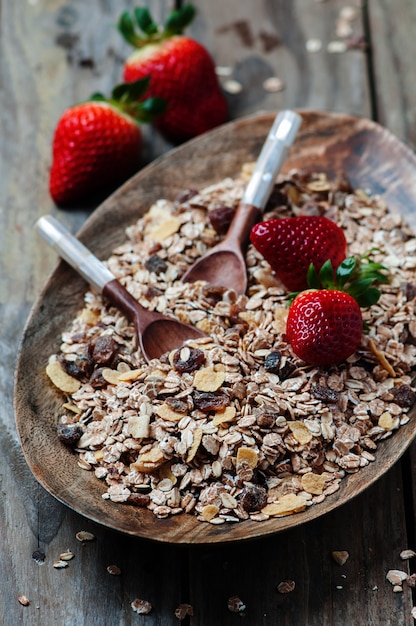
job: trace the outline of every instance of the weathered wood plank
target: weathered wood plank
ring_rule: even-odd
[[[416,27],[416,4],[411,0],[370,0],[368,4],[368,11],[374,71],[374,87],[379,121],[415,150],[416,146],[416,111],[414,105],[416,98],[416,87],[414,79],[414,61],[415,55],[414,34]]]
[[[260,110],[272,110],[287,107],[312,108],[344,112],[365,116],[370,114],[369,97],[366,80],[366,58],[362,50],[352,48],[340,53],[331,52],[327,49],[334,41],[341,45],[346,44],[346,39],[338,35],[337,24],[341,12],[345,5],[344,0],[331,0],[320,3],[310,0],[267,0],[262,3],[255,3],[250,0],[229,0],[225,2],[205,2],[197,0],[198,15],[191,32],[204,43],[214,56],[217,64],[231,69],[231,78],[241,83],[242,89],[240,93],[228,96],[232,118]],[[362,34],[361,12],[356,8],[353,19],[349,21],[354,39],[358,41]],[[267,79],[276,77],[283,81],[284,90],[273,93],[267,90]],[[320,47],[313,52],[311,46]],[[222,78],[225,88],[227,78]]]
[[[53,211],[74,232],[94,206],[85,206],[71,212],[57,210],[48,196],[47,183],[52,133],[58,117],[67,106],[97,90],[107,92],[121,77],[121,64],[128,50],[113,26],[121,10],[134,6],[134,2],[64,0],[22,1],[1,3],[1,123],[0,174],[1,335],[0,394],[1,440],[0,567],[3,574],[0,589],[0,622],[6,624],[51,625],[130,624],[174,624],[173,610],[181,602],[191,601],[195,608],[194,624],[234,623],[235,617],[226,608],[227,595],[238,594],[247,602],[248,623],[333,624],[409,624],[409,593],[393,595],[384,578],[386,568],[402,566],[396,554],[405,536],[399,467],[366,494],[344,509],[302,529],[258,543],[192,550],[190,574],[187,548],[171,548],[125,537],[91,524],[47,495],[30,474],[17,444],[13,423],[12,378],[19,338],[30,306],[57,258],[33,234],[33,224],[39,215]],[[271,0],[260,3],[233,0],[204,2],[197,0],[198,17],[190,32],[207,45],[218,64],[233,67],[232,77],[243,83],[242,93],[228,96],[233,118],[260,109],[270,110],[286,106],[329,109],[367,116],[371,110],[365,76],[365,57],[359,49],[332,55],[326,45],[336,38],[336,21],[345,2],[336,0],[319,3],[312,0]],[[411,50],[414,7],[410,0],[379,2],[373,1],[385,27],[385,54],[390,55],[391,83],[379,73],[381,117],[391,129],[414,142],[412,131]],[[143,159],[146,163],[168,147],[153,130],[146,131]],[[140,596],[154,603],[154,612],[142,619],[131,611],[130,602]],[[352,555],[344,569],[337,569],[328,556],[331,549],[348,549]],[[77,554],[66,570],[54,570],[52,563],[68,546]],[[274,586],[284,578],[293,577],[297,585],[295,592],[284,597],[277,594]],[[276,76],[284,80],[285,90],[272,94],[263,89],[263,80]],[[98,536],[96,542],[82,546],[75,539],[76,531],[90,529]],[[172,3],[162,0],[146,1],[157,16],[164,16]],[[313,54],[305,50],[309,39],[320,39],[323,49]],[[39,565],[30,556],[37,547],[46,552],[45,564]],[[113,563],[121,567],[121,577],[110,576],[105,568]],[[27,608],[19,605],[15,596],[24,592],[32,602]],[[388,104],[398,87],[402,100],[392,109]],[[393,53],[388,52],[390,33],[400,31],[394,42]],[[406,85],[401,69],[406,58]],[[378,28],[373,11],[372,31]],[[353,25],[359,35],[359,19]],[[340,579],[344,589],[335,589]]]

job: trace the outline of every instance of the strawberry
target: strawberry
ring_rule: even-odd
[[[324,216],[297,216],[260,222],[253,227],[250,236],[251,241],[254,246],[268,262],[273,270],[285,286],[291,291],[299,291],[307,288],[307,273],[308,267],[312,262],[318,271],[327,260],[331,261],[333,267],[336,268],[345,258],[347,244],[343,230],[333,222]]]
[[[100,94],[94,94],[89,101],[74,106],[66,110],[58,122],[54,133],[52,163],[49,180],[50,195],[57,204],[64,205],[76,202],[104,187],[113,186],[124,181],[138,169],[142,136],[138,121],[151,121],[158,112],[164,110],[165,104],[159,99],[153,98],[138,103],[138,98],[142,96],[148,87],[149,78],[130,84],[122,84],[115,87],[109,100]]]
[[[327,365],[342,362],[354,353],[361,342],[363,322],[360,308],[356,300],[347,293],[336,290],[307,290],[297,295],[290,307],[287,321],[286,336],[295,354],[301,359],[308,363],[315,365]]]
[[[174,141],[181,141],[201,134],[225,122],[227,118],[227,104],[219,84],[213,61],[206,49],[196,41],[182,34],[183,30],[193,19],[195,12],[193,5],[188,4],[170,14],[162,29],[157,25],[146,8],[136,8],[132,16],[126,11],[121,16],[117,26],[125,39],[137,49],[125,62],[122,79],[127,82],[134,81],[147,75],[151,75],[150,95],[163,98],[168,104],[166,112],[158,118],[156,125],[162,134]],[[142,34],[138,34],[136,26],[141,30]]]
[[[389,279],[380,271],[386,269],[381,264],[370,261],[368,257],[355,258],[350,256],[340,264],[335,274],[329,261],[324,264],[318,274],[312,265],[308,272],[309,283],[315,288],[297,294],[289,308],[286,329],[286,338],[291,345],[294,352],[299,358],[312,365],[328,365],[340,363],[353,354],[360,344],[363,328],[363,321],[360,306],[369,306],[377,302],[381,292],[372,285],[376,282],[385,282]]]

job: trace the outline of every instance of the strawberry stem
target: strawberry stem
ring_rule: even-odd
[[[134,118],[137,122],[151,123],[157,115],[165,112],[167,106],[164,99],[157,97],[153,97],[146,99],[142,99],[150,83],[150,76],[129,83],[122,83],[115,86],[112,91],[110,98],[106,98],[102,93],[94,93],[88,100],[105,102]]]
[[[307,274],[307,280],[308,286],[312,289],[325,289],[340,290],[344,291],[353,297],[361,307],[368,307],[376,303],[382,294],[374,285],[376,283],[385,283],[389,281],[389,277],[384,273],[387,268],[380,263],[372,261],[369,256],[369,251],[357,257],[349,257],[343,260],[334,273],[334,271],[330,260],[325,262],[318,273],[313,264],[309,266]],[[290,294],[291,297],[297,294]]]
[[[196,12],[193,4],[186,4],[179,9],[173,10],[169,15],[162,29],[158,25],[153,19],[150,12],[147,8],[139,7],[135,8],[132,15],[127,11],[123,12],[120,17],[117,26],[119,31],[125,40],[135,48],[142,48],[151,43],[158,43],[173,36],[182,34],[185,29],[193,20]],[[138,27],[143,35],[136,31]]]

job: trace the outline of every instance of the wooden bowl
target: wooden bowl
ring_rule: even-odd
[[[45,368],[49,355],[59,349],[61,333],[82,306],[86,283],[68,266],[61,261],[44,287],[32,310],[23,335],[16,374],[15,393],[15,409],[17,429],[27,462],[38,481],[56,498],[89,519],[130,535],[171,543],[199,543],[226,542],[268,535],[299,525],[318,517],[348,501],[373,483],[399,459],[414,437],[416,428],[415,416],[391,437],[379,445],[375,462],[342,480],[340,491],[300,513],[259,523],[252,521],[216,526],[198,521],[194,516],[185,514],[158,520],[150,511],[102,500],[104,486],[92,472],[82,471],[77,464],[78,456],[58,440],[55,427],[57,414],[62,403],[62,395],[53,389],[45,374]],[[103,203],[84,224],[79,236],[98,257],[106,258],[114,247],[125,240],[124,229],[142,215],[156,199],[164,197],[173,199],[186,188],[201,187],[228,176],[236,176],[244,162],[255,160],[275,116],[268,113],[237,120],[187,143],[153,162],[130,180]],[[416,159],[413,153],[382,127],[368,120],[321,112],[301,111],[303,124],[285,167],[286,171],[293,167],[312,168],[335,174],[343,169],[355,187],[361,187],[384,196],[392,210],[402,212],[410,224],[416,226]]]

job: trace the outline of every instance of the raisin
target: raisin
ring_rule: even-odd
[[[76,444],[82,436],[83,432],[81,425],[74,423],[76,424],[58,424],[57,429],[57,434],[60,441],[70,446]]]
[[[222,300],[223,295],[227,289],[220,286],[209,285],[203,288],[203,295],[208,301],[214,305],[218,302]]]
[[[187,402],[178,398],[172,397],[167,397],[165,401],[166,404],[173,410],[179,413],[186,413],[188,409],[188,405]]]
[[[182,192],[177,196],[176,201],[176,202],[180,203],[184,203],[188,201],[199,193],[198,190],[192,189],[191,188]]]
[[[314,385],[312,388],[312,393],[315,398],[323,402],[334,403],[339,400],[339,391],[333,390],[328,387],[321,385]]]
[[[236,326],[242,326],[245,330],[248,325],[248,323],[240,317],[240,313],[244,311],[245,309],[239,305],[234,303],[230,305],[230,308],[229,319],[232,324]]]
[[[95,363],[101,365],[106,365],[113,359],[116,354],[118,347],[118,345],[113,338],[107,335],[104,335],[97,338],[94,343],[92,353],[92,357]]]
[[[287,360],[286,360],[284,364],[281,367],[279,371],[279,377],[281,381],[282,381],[290,377],[293,372],[295,371],[296,367],[291,361]]]
[[[147,507],[150,503],[150,496],[147,494],[136,493],[132,493],[128,496],[127,501],[127,503],[131,504],[138,507]]]
[[[400,385],[392,391],[395,403],[399,405],[400,407],[405,408],[413,406],[416,400],[416,393],[410,386],[406,385]]]
[[[190,372],[194,371],[200,367],[205,361],[205,353],[197,348],[191,348],[185,347],[181,349],[174,352],[173,359],[173,365],[176,370],[181,373],[186,372]]]
[[[405,295],[407,301],[409,301],[413,300],[416,296],[416,285],[408,282],[403,284],[402,286],[402,290]]]
[[[40,549],[36,549],[32,554],[32,559],[36,561],[39,564],[41,564],[45,562],[46,557],[45,553],[41,550]]]
[[[222,393],[208,392],[203,392],[195,391],[193,395],[194,407],[204,412],[214,411],[223,409],[230,404],[229,398],[226,394]]]
[[[275,425],[277,416],[278,414],[271,411],[263,411],[258,414],[258,415],[256,419],[258,425],[262,428],[271,428]]]
[[[95,370],[89,380],[89,383],[93,388],[98,389],[102,388],[106,386],[107,386],[107,381],[103,378],[102,373],[103,368],[97,368],[99,369]]]
[[[240,498],[241,498],[240,502],[244,510],[248,512],[262,509],[267,503],[267,493],[266,489],[258,485],[252,485],[245,488],[242,492]]]
[[[167,262],[163,259],[156,253],[150,256],[144,263],[145,267],[149,272],[153,272],[158,275],[158,274],[163,273],[167,270],[168,266]]]
[[[279,207],[288,205],[288,199],[287,195],[280,190],[278,186],[274,186],[265,207],[264,211],[265,213],[270,212]]]
[[[335,185],[338,191],[346,192],[347,193],[351,193],[353,190],[352,186],[348,178],[346,173],[342,170],[337,176],[335,181]]]
[[[238,381],[233,385],[232,389],[232,393],[234,397],[240,400],[242,400],[246,397],[247,391],[246,385],[243,381]]]
[[[144,295],[145,295],[146,299],[151,300],[155,297],[162,295],[163,292],[159,289],[151,285],[150,285]]]
[[[210,222],[212,227],[217,233],[222,235],[227,232],[236,211],[236,207],[226,206],[220,206],[216,208],[209,211],[209,216]]]
[[[278,351],[272,351],[266,357],[264,362],[264,366],[265,370],[271,373],[278,374],[281,362],[281,353]]]
[[[85,357],[78,357],[74,360],[68,360],[64,358],[60,359],[61,364],[66,373],[80,380],[90,377],[94,368],[94,361],[92,357],[87,356]]]

